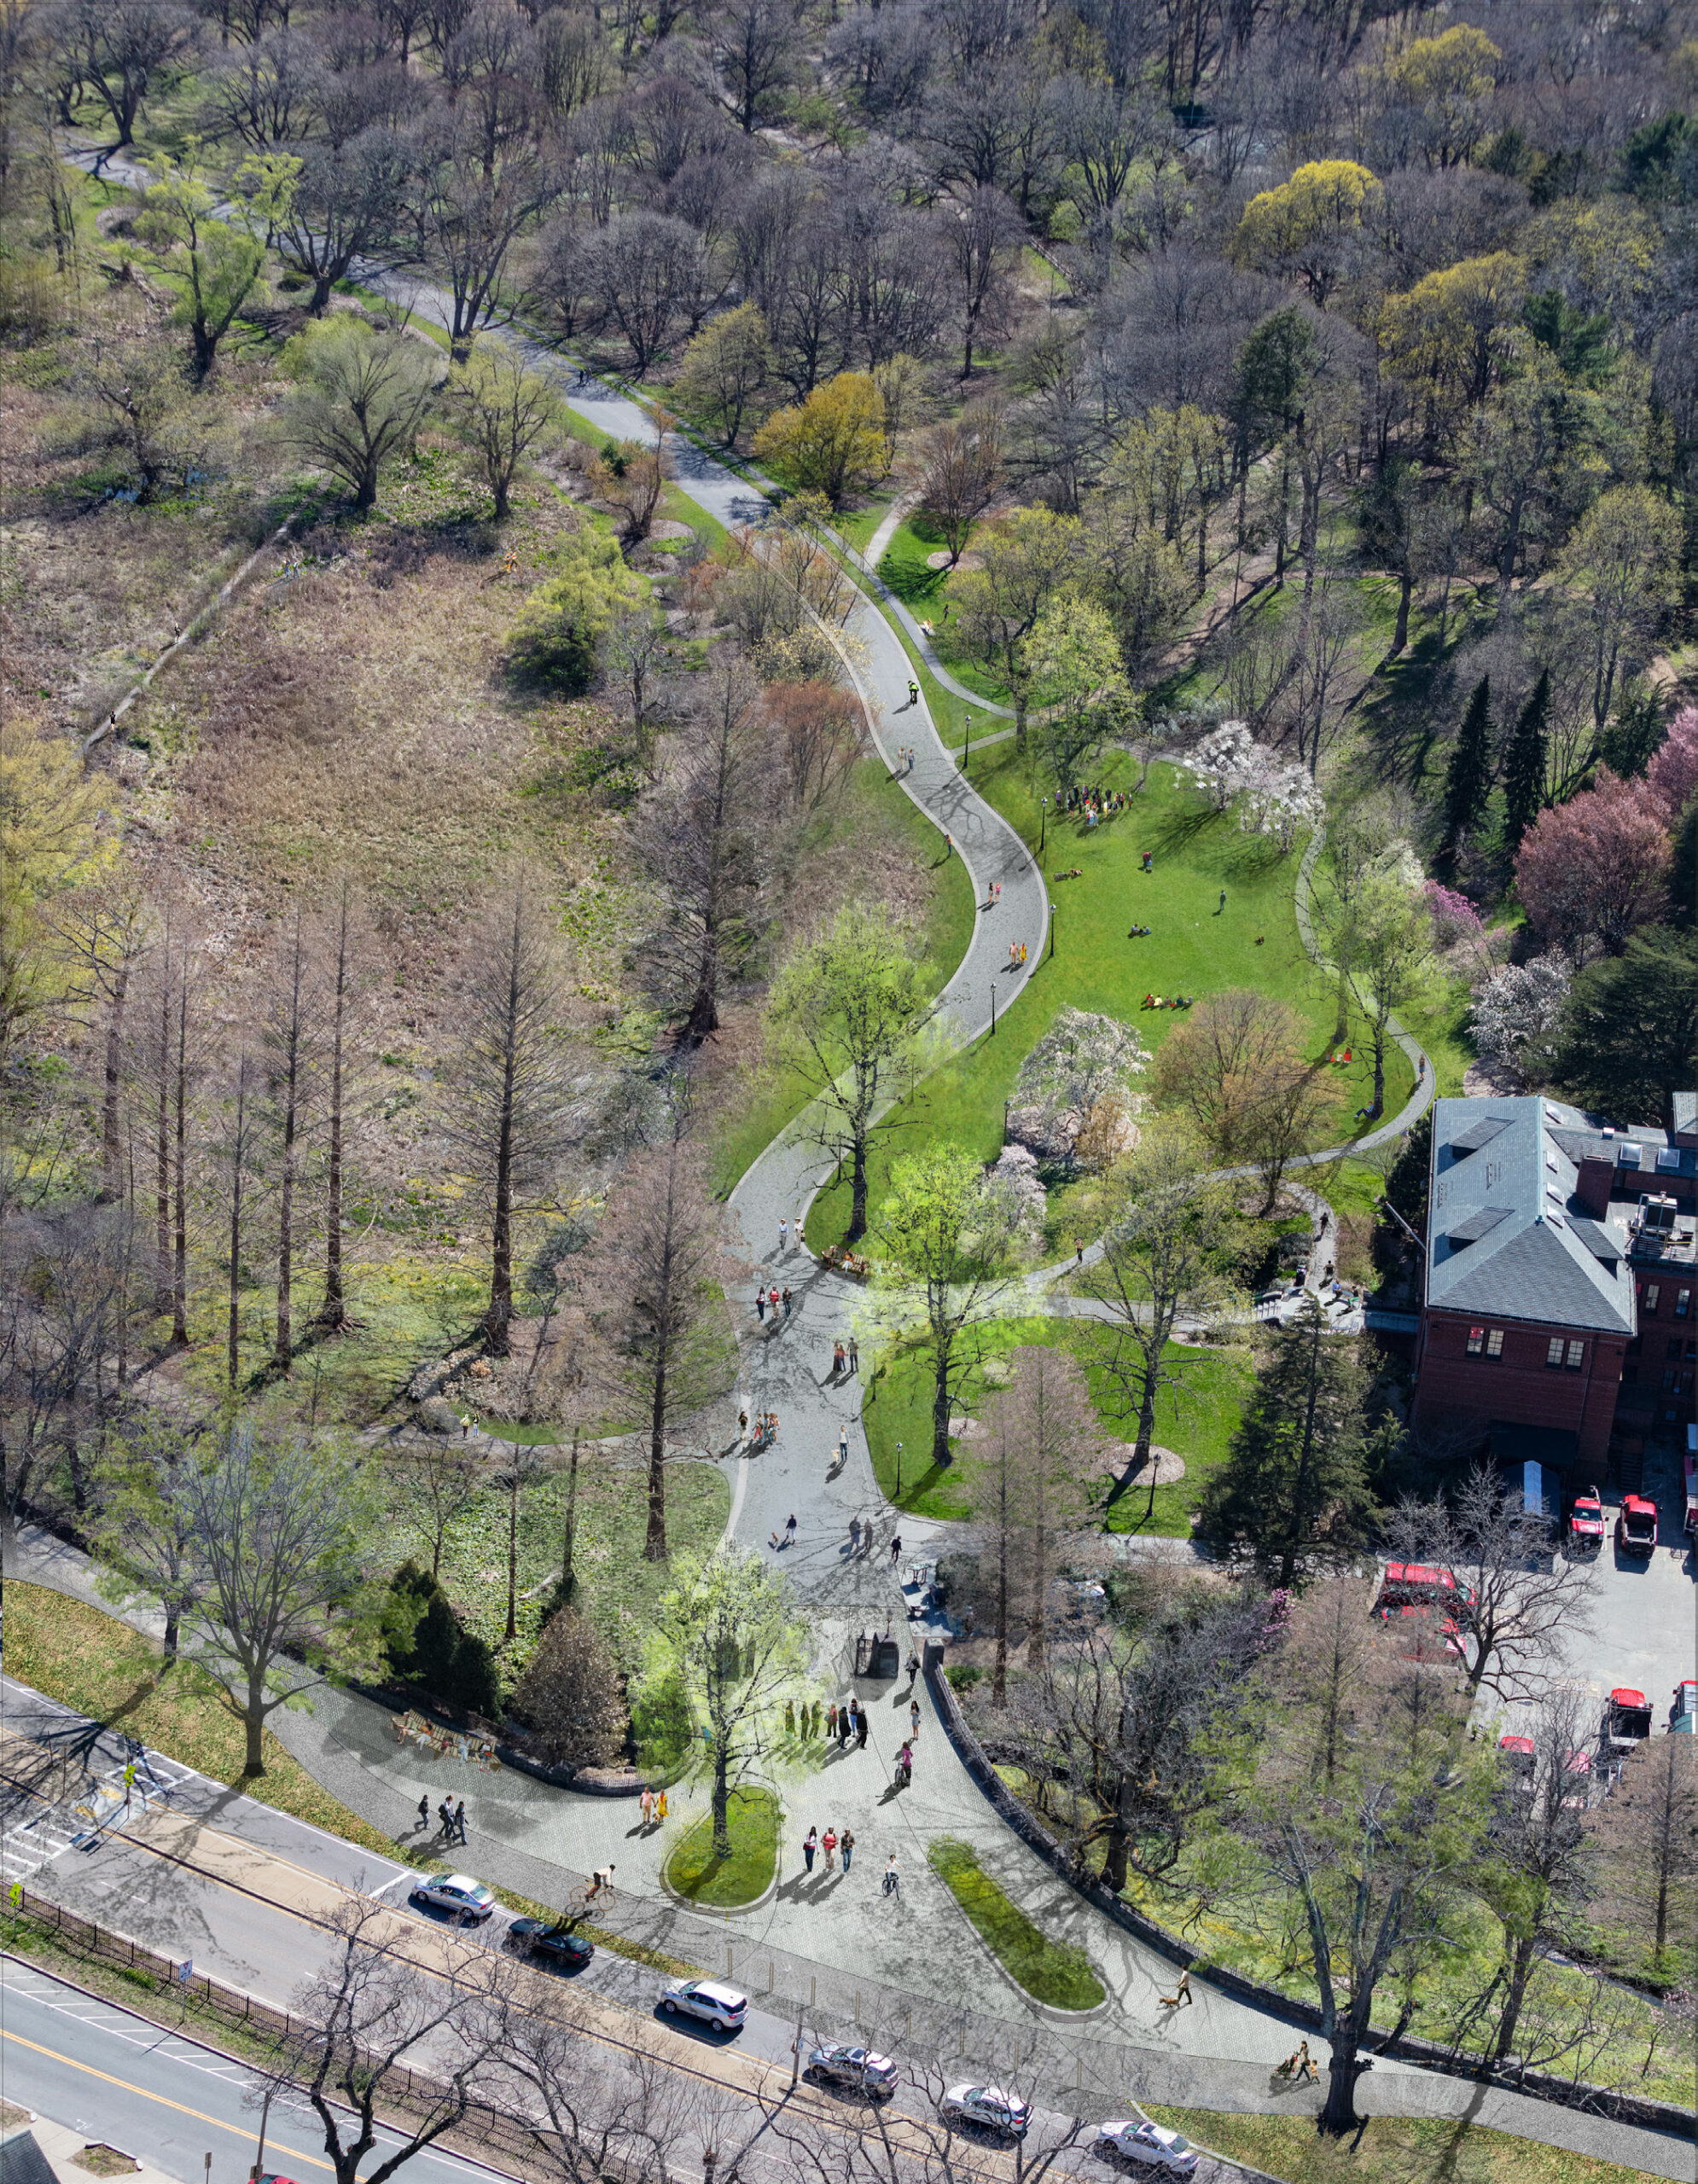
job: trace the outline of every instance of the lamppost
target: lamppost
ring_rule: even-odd
[[[996,989],[993,982],[991,990],[991,1013],[990,1036],[995,1037],[997,1026],[996,1005]]]
[[[899,1438],[896,1443],[896,1496],[898,1502],[902,1490],[901,1483],[903,1443]]]
[[[971,737],[971,717],[970,710],[964,713],[965,734],[966,738],[962,762],[963,770],[966,770],[970,761]]]
[[[1054,960],[1055,940],[1055,906],[1052,902],[1050,905],[1050,933],[1048,956],[1050,960]]]
[[[1047,810],[1050,799],[1046,794],[1041,800],[1042,807],[1039,852],[1040,857],[1044,855],[1047,834]]]

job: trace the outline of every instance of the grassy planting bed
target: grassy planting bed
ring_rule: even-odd
[[[1323,2139],[1309,2117],[1226,2113],[1145,2104],[1146,2114],[1197,2143],[1296,2184],[1624,2184],[1643,2172],[1467,2123],[1393,2117],[1372,2117],[1349,2140]]]
[[[715,1852],[712,1813],[705,1815],[689,1828],[670,1854],[664,1872],[668,1886],[698,1905],[733,1909],[758,1901],[771,1884],[776,1872],[780,1812],[777,1798],[767,1789],[750,1786],[730,1792],[728,1816],[731,1850],[728,1858]]]
[[[1105,1991],[1082,1950],[1050,1941],[982,1868],[972,1847],[953,1838],[937,1838],[928,1849],[928,1863],[947,1885],[983,1942],[1021,1986],[1037,2001],[1061,2010],[1092,2010],[1105,2000]]]
[[[1248,1393],[1252,1374],[1248,1349],[1205,1349],[1173,1343],[1165,1358],[1178,1385],[1163,1389],[1158,1401],[1156,1439],[1185,1459],[1186,1478],[1155,1490],[1154,1509],[1148,1518],[1148,1489],[1135,1484],[1108,1500],[1102,1519],[1111,1531],[1139,1530],[1166,1536],[1189,1537],[1189,1518],[1203,1479],[1222,1461]],[[919,1516],[959,1519],[972,1516],[980,1464],[971,1438],[952,1443],[956,1459],[946,1470],[931,1464],[932,1396],[929,1359],[922,1349],[910,1346],[892,1356],[870,1386],[862,1414],[878,1483],[886,1497]],[[1044,1344],[1086,1357],[1101,1333],[1094,1324],[1048,1316],[999,1320],[975,1332],[980,1363],[994,1366],[1016,1346]],[[1136,1423],[1118,1412],[1119,1391],[1102,1369],[1087,1367],[1092,1395],[1107,1430],[1117,1438],[1131,1438]],[[958,1412],[970,1417],[980,1412],[994,1391],[980,1368],[968,1374],[956,1400]],[[902,1442],[901,1491],[898,1492],[896,1443]]]
[[[1079,879],[1050,881],[1056,947],[1000,1017],[996,1037],[983,1036],[920,1087],[874,1155],[869,1193],[875,1210],[886,1192],[889,1159],[927,1138],[959,1143],[988,1161],[1003,1143],[1003,1116],[1024,1056],[1064,1005],[1114,1014],[1131,1025],[1153,1052],[1183,1019],[1183,1011],[1142,1009],[1145,993],[1195,995],[1245,986],[1287,1000],[1306,1025],[1309,1054],[1323,1067],[1334,1024],[1334,987],[1308,961],[1297,932],[1293,897],[1301,846],[1282,854],[1271,839],[1242,834],[1230,818],[1207,811],[1171,766],[1156,766],[1127,811],[1093,830],[1050,819],[1042,863],[1046,874],[1079,867]],[[973,761],[972,781],[1036,848],[1041,813],[1027,764],[1011,742],[995,745]],[[1358,1025],[1352,1066],[1327,1069],[1339,1103],[1317,1144],[1344,1141],[1377,1125],[1352,1118],[1371,1097],[1371,1072]],[[807,1217],[806,1240],[816,1251],[843,1236],[850,1211],[846,1183],[822,1191]],[[1387,1057],[1386,1112],[1395,1112],[1407,1099],[1414,1073],[1399,1048]],[[1135,785],[1137,767],[1119,753],[1105,760],[1101,776],[1107,784]],[[1127,937],[1133,921],[1152,926],[1149,938]],[[1153,872],[1140,869],[1143,849],[1154,854]],[[1009,927],[1008,939],[1037,941]]]

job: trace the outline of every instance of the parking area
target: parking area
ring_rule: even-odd
[[[1693,1545],[1683,1530],[1685,1509],[1683,1471],[1678,1449],[1667,1443],[1647,1449],[1642,1493],[1656,1501],[1658,1510],[1658,1545],[1649,1556],[1621,1554],[1614,1544],[1614,1525],[1622,1498],[1619,1487],[1601,1486],[1606,1519],[1606,1540],[1590,1568],[1586,1599],[1591,1631],[1573,1631],[1567,1646],[1567,1677],[1602,1707],[1609,1690],[1626,1686],[1643,1692],[1651,1704],[1654,1734],[1664,1728],[1675,1684],[1698,1673],[1698,1591]],[[1510,1708],[1510,1728],[1528,1709]]]

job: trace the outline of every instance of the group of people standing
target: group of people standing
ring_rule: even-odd
[[[813,1871],[816,1855],[823,1853],[824,1872],[829,1874],[834,1869],[834,1860],[840,1851],[843,1872],[846,1874],[851,1870],[855,1842],[852,1830],[846,1826],[840,1836],[829,1823],[823,1835],[811,1826],[802,1845],[805,1868],[810,1873]]]

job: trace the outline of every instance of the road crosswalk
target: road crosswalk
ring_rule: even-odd
[[[58,1794],[12,1763],[15,1755],[45,1753],[50,1747],[52,1725],[61,1721],[68,1730],[88,1726],[70,1709],[0,1678],[0,1710],[17,1719],[11,1702],[26,1700],[32,1735],[26,1738],[9,1729],[3,1744],[9,1763],[0,1769],[0,1887],[26,1883],[45,1866],[74,1848],[90,1847],[172,1799],[182,1785],[196,1778],[194,1770],[128,1738],[106,1734],[86,1752],[81,1777]],[[40,1736],[44,1720],[49,1727],[49,1738]]]

